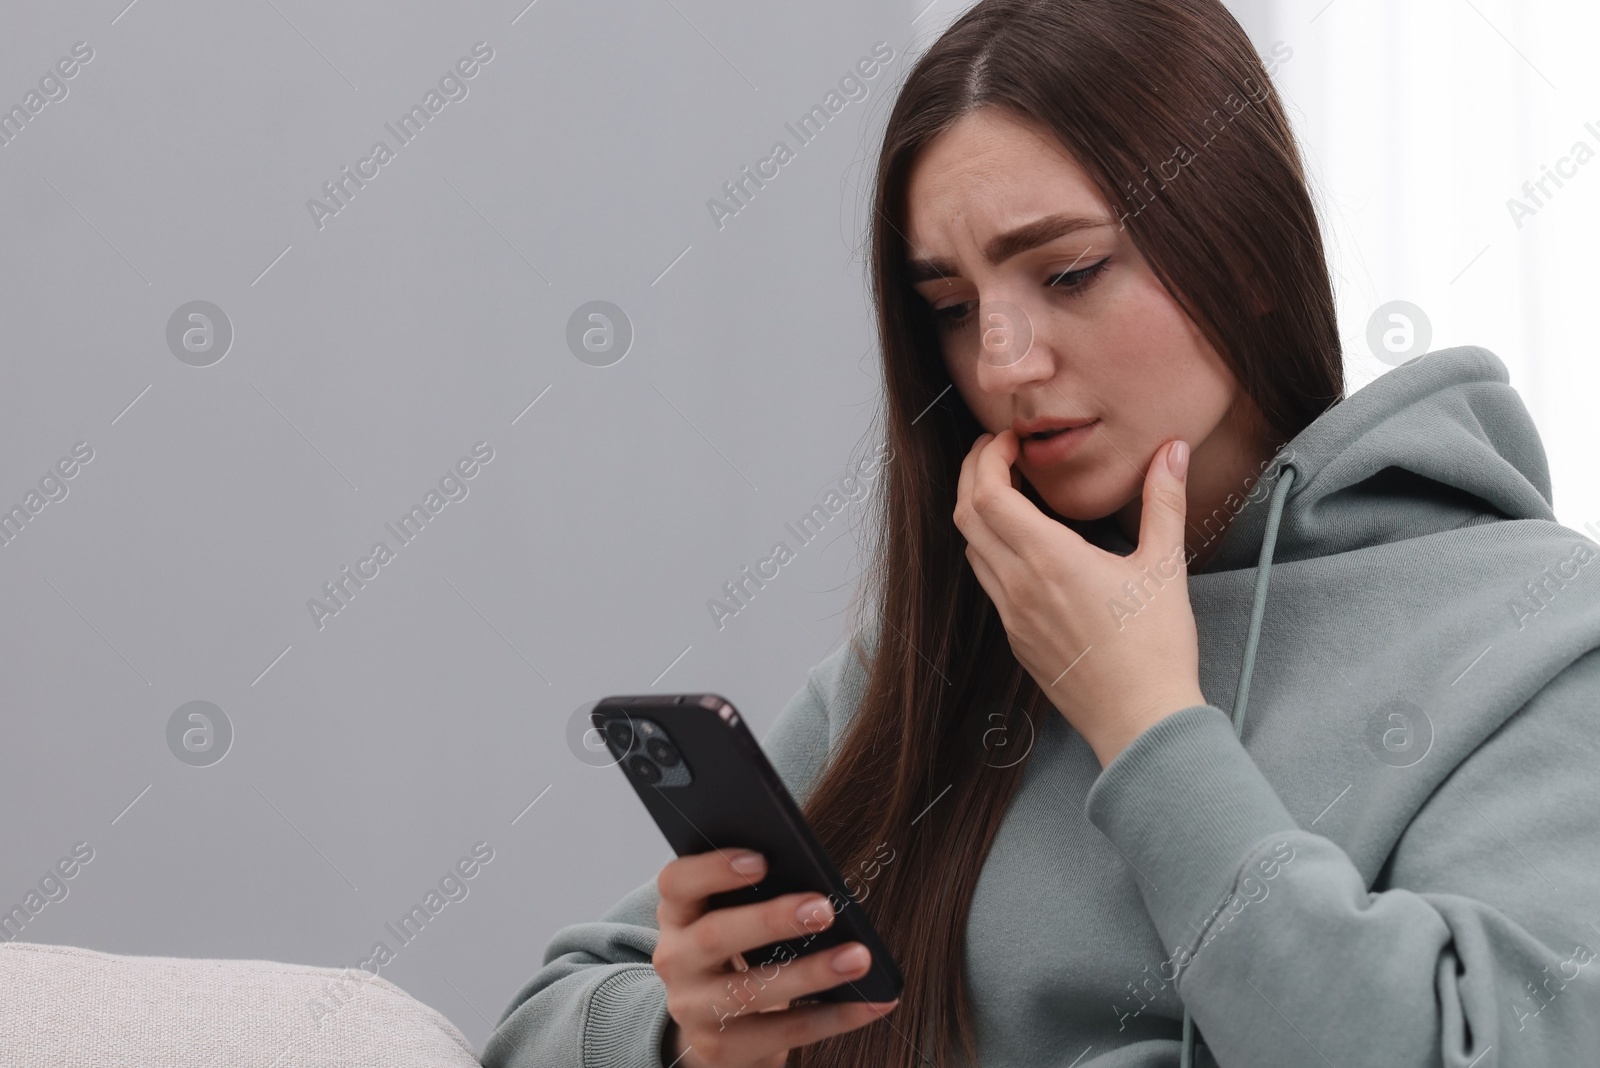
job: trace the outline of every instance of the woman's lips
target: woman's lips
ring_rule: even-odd
[[[1043,438],[1025,438],[1021,440],[1021,455],[1031,466],[1040,467],[1061,462],[1077,450],[1082,443],[1095,433],[1099,423],[1098,419],[1082,426],[1064,430]]]

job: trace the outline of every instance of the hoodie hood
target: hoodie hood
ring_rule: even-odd
[[[1483,347],[1463,346],[1436,351],[1396,368],[1329,408],[1283,447],[1258,477],[1253,475],[1211,516],[1189,515],[1190,526],[1201,532],[1221,531],[1221,544],[1203,567],[1189,569],[1192,576],[1257,567],[1272,495],[1288,466],[1295,470],[1276,532],[1275,562],[1292,562],[1353,551],[1498,519],[1537,519],[1555,522],[1548,464],[1537,430],[1500,359]],[[1126,555],[1136,548],[1110,516],[1087,524],[1069,524],[1102,549]]]
[[[1217,552],[1198,573],[1213,573],[1256,566],[1265,529],[1271,490],[1288,464],[1296,473],[1285,501],[1273,560],[1290,562],[1362,549],[1498,519],[1555,520],[1547,459],[1537,431],[1501,360],[1478,346],[1461,346],[1429,354],[1389,372],[1328,409],[1287,444],[1259,483],[1243,492],[1243,506],[1225,532]]]

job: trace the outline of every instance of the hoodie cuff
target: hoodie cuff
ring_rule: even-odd
[[[1102,770],[1085,797],[1085,814],[1136,869],[1147,909],[1166,945],[1194,947],[1203,935],[1206,922],[1234,888],[1239,872],[1254,847],[1268,837],[1300,828],[1237,738],[1227,713],[1208,703],[1182,709],[1146,729]]]
[[[667,1009],[665,987],[652,966],[622,968],[597,986],[590,997],[583,1028],[583,1057],[586,1068],[663,1068],[662,1041],[670,1016]]]

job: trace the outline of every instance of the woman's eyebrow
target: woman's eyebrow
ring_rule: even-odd
[[[1065,214],[1052,214],[992,237],[983,250],[990,265],[997,266],[1019,253],[1080,230],[1112,226],[1111,220],[1103,217],[1090,217]],[[959,269],[950,261],[931,258],[907,260],[906,267],[910,282],[914,283],[959,275]]]

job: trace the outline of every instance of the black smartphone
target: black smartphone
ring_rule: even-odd
[[[714,694],[658,694],[605,697],[590,711],[591,722],[675,852],[680,856],[719,850],[748,849],[764,855],[768,871],[758,884],[711,896],[707,903],[714,908],[746,904],[793,892],[810,891],[827,896],[837,916],[829,927],[811,931],[796,920],[796,936],[742,954],[746,964],[765,979],[777,974],[772,969],[798,957],[857,940],[868,948],[873,961],[866,976],[802,998],[795,1002],[889,1002],[899,997],[904,983],[900,971],[737,710],[726,699]]]

